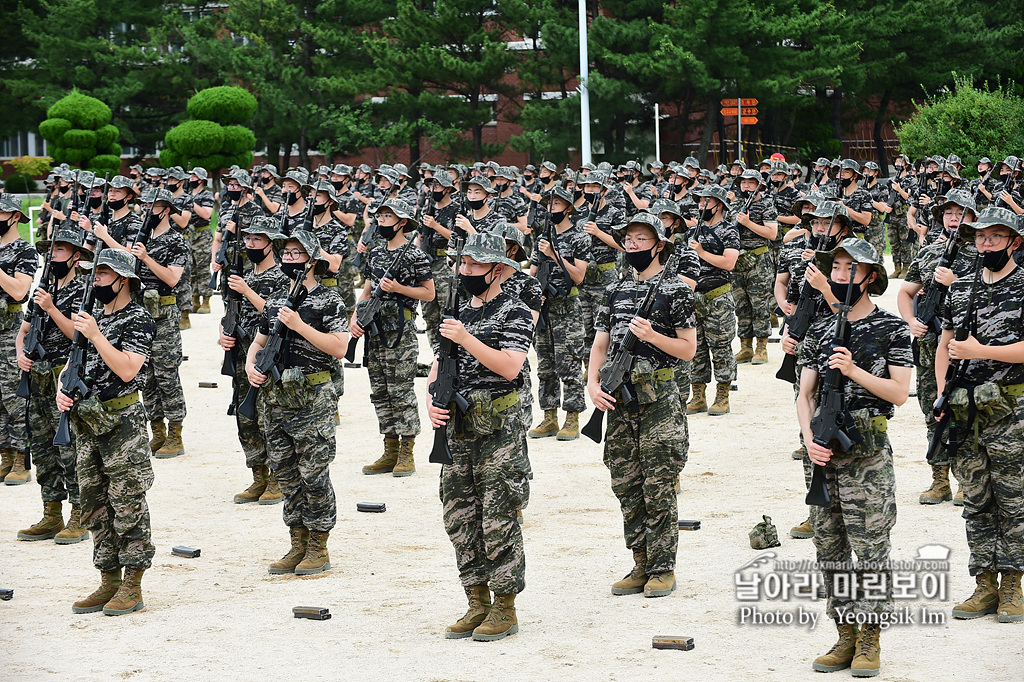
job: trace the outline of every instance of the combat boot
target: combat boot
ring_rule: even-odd
[[[269,568],[269,574],[279,574],[294,573],[296,567],[305,557],[309,533],[304,527],[298,526],[290,528],[291,547],[288,553],[281,559],[271,564]]]
[[[362,472],[367,475],[387,473],[392,473],[397,463],[400,449],[400,443],[398,438],[392,438],[384,437],[384,454],[373,463],[362,467]]]
[[[469,586],[464,588],[468,601],[469,607],[465,615],[454,624],[446,628],[445,639],[459,639],[473,636],[474,631],[485,619],[491,607],[491,595],[487,585]]]
[[[976,588],[973,594],[964,602],[953,607],[952,614],[955,619],[972,619],[996,612],[999,604],[999,591],[997,583],[997,573],[993,571],[986,571],[976,575]]]
[[[855,655],[858,636],[858,629],[856,624],[843,624],[836,620],[836,625],[839,635],[838,641],[827,653],[815,659],[812,665],[813,670],[821,672],[832,672],[845,669],[850,667]]]
[[[201,305],[200,295],[192,295],[192,310],[197,312]]]
[[[880,669],[880,624],[868,624],[862,626],[857,638],[855,654],[850,666],[852,677],[869,677],[878,676]]]
[[[294,567],[294,574],[299,575],[310,575],[331,569],[327,545],[330,532],[309,531],[309,537],[304,558]]]
[[[173,458],[185,454],[182,438],[182,424],[169,423],[168,432],[166,440],[161,448],[156,451],[154,455],[157,458]]]
[[[962,487],[958,486],[958,490],[953,499],[953,505],[962,507],[964,504],[964,497]]]
[[[814,538],[815,533],[810,517],[808,519],[791,529],[790,532],[791,537],[799,539]]]
[[[4,447],[0,452],[0,482],[4,479],[13,467],[13,451]]]
[[[894,263],[894,267],[893,272],[889,276],[890,279],[896,279],[902,276],[903,272],[903,267],[902,263]]]
[[[634,561],[634,566],[628,574],[621,580],[613,584],[610,591],[614,595],[622,595],[637,594],[644,591],[644,587],[648,581],[648,577],[646,573],[646,551],[643,549],[634,549],[632,550]]]
[[[768,363],[768,353],[767,349],[768,337],[758,337],[757,340],[756,350],[753,355],[751,362],[752,365],[760,365]]]
[[[201,304],[194,310],[198,314],[207,314],[211,313],[210,300],[210,296],[203,296]]]
[[[26,469],[25,464],[25,453],[13,450],[13,464],[10,472],[3,478],[5,485],[22,485],[32,480],[31,471]]]
[[[693,383],[691,387],[692,400],[686,404],[686,414],[691,414],[707,412],[708,408],[706,401],[706,384],[698,383]]]
[[[568,441],[577,439],[579,436],[579,412],[567,412],[564,424],[560,430],[556,433],[556,439],[560,441]]]
[[[714,416],[719,416],[724,415],[730,412],[729,395],[731,383],[717,383],[716,397],[714,402],[707,410],[709,415]]]
[[[114,596],[103,608],[104,615],[111,616],[123,615],[140,610],[145,607],[141,590],[141,583],[145,569],[134,567],[125,567],[124,577],[120,587]]]
[[[69,544],[75,544],[89,538],[91,533],[81,525],[81,505],[72,503],[72,507],[68,522],[63,530],[56,534],[54,538],[55,543],[64,545]]]
[[[179,323],[179,330],[187,330],[191,328],[190,316],[190,312],[186,310],[181,310],[181,317]]]
[[[674,575],[674,571],[668,571],[662,573],[650,575],[648,580],[644,588],[644,596],[647,598],[667,596],[676,589],[676,581]]]
[[[933,476],[930,488],[922,493],[919,498],[919,504],[928,505],[940,504],[941,502],[951,500],[953,496],[951,490],[948,478],[949,466],[942,466],[934,465],[931,467]]]
[[[150,451],[155,453],[155,452],[162,448],[166,440],[167,432],[165,421],[154,421],[150,423],[153,436],[149,443]]]
[[[518,632],[518,623],[514,604],[515,594],[495,594],[493,603],[482,623],[473,630],[472,636],[475,641],[495,641]]]
[[[528,436],[532,439],[556,436],[560,428],[557,419],[557,409],[544,410],[544,418],[536,427],[528,432]]]
[[[997,615],[997,621],[1003,623],[1024,621],[1024,597],[1021,587],[1022,571],[1002,571],[1001,580],[998,592],[999,601]]]
[[[267,484],[265,489],[258,499],[258,504],[263,505],[271,505],[279,503],[283,500],[283,494],[272,472],[267,467],[263,467],[267,470],[265,471]]]
[[[72,606],[72,612],[77,614],[90,613],[102,610],[105,604],[112,599],[119,590],[122,584],[121,569],[119,568],[113,571],[101,571],[101,586],[90,595],[81,600],[74,602]]]
[[[807,454],[806,446],[802,445],[797,450],[792,451],[791,455],[794,460],[802,460]]]
[[[399,451],[397,461],[393,468],[392,473],[394,477],[406,477],[411,475],[415,472],[414,453],[414,438],[407,437],[402,439],[399,445]]]
[[[253,476],[253,483],[244,491],[235,495],[233,499],[234,503],[239,504],[258,502],[261,496],[267,488],[268,483],[267,479],[268,467],[264,466],[256,466],[251,469]]]
[[[752,346],[753,342],[753,338],[741,338],[741,349],[735,356],[735,361],[738,363],[746,363],[751,361],[754,356],[754,351]]]
[[[41,520],[29,528],[17,532],[17,539],[25,541],[38,541],[52,538],[66,527],[62,516],[62,506],[60,501],[53,501],[44,503],[44,514]]]

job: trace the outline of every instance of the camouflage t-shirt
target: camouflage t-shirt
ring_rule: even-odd
[[[71,341],[52,319],[48,313],[38,309],[35,314],[43,315],[47,318],[43,324],[42,345],[46,352],[44,359],[56,364],[62,364],[67,360],[71,347]],[[70,319],[72,315],[78,312],[81,306],[84,290],[84,283],[77,277],[63,287],[51,293],[54,304],[62,315]]]
[[[289,210],[290,207],[286,206],[274,216],[279,220],[283,220],[283,227],[281,231],[284,234],[289,235],[298,230],[302,230],[308,214],[310,210],[309,202],[300,212],[292,214]]]
[[[741,249],[740,238],[738,226],[734,220],[724,219],[712,226],[705,224],[691,230],[690,239],[698,241],[706,252],[715,255],[722,255],[726,249]],[[731,282],[731,272],[712,265],[701,257],[700,262],[700,271],[697,281],[697,293],[706,293]]]
[[[787,216],[792,215],[792,206],[800,197],[799,192],[793,187],[785,185],[781,189],[772,191],[770,197],[775,207],[777,216]]]
[[[197,194],[191,195],[191,207],[192,215],[188,224],[190,232],[194,234],[200,230],[209,226],[211,220],[201,218],[195,211],[195,206],[209,208],[213,208],[215,203],[213,195],[209,190],[204,189]]]
[[[640,281],[627,277],[608,287],[604,300],[599,304],[595,318],[595,330],[610,333],[609,358],[617,350],[628,330],[628,325],[636,315],[650,289],[658,280],[660,276],[656,275],[648,280]],[[652,307],[647,317],[655,331],[675,339],[677,329],[687,329],[696,327],[695,295],[688,285],[680,279],[671,276],[661,282]],[[639,341],[634,350],[636,356],[649,359],[655,370],[679,365],[680,360],[643,341]]]
[[[847,196],[844,189],[840,187],[839,200],[848,210],[854,212],[868,212],[869,214],[873,212],[872,197],[868,191],[860,187]],[[867,225],[863,225],[851,217],[851,223],[855,232],[862,232],[866,229]]]
[[[243,278],[258,296],[266,301],[277,292],[290,286],[291,280],[284,274],[279,265],[276,264],[262,273],[256,273],[255,268],[250,268]],[[257,310],[249,300],[243,296],[241,301],[239,322],[251,339],[259,328],[264,314]]]
[[[890,379],[889,366],[910,367],[914,365],[909,326],[902,318],[877,307],[863,319],[849,322],[849,341],[844,344],[850,351],[855,364],[874,376]],[[818,405],[832,350],[832,336],[835,324],[835,317],[822,318],[813,323],[805,338],[797,364],[818,371]],[[891,419],[895,413],[895,405],[876,396],[855,381],[847,379],[842,383],[846,407],[852,411],[867,408],[872,417],[881,415]]]
[[[396,250],[390,250],[382,240],[380,246],[365,253],[363,261],[363,276],[369,281],[371,290],[375,290],[384,275],[391,269],[390,277],[401,285],[414,287],[433,279],[427,255],[413,245],[405,249],[405,256],[397,268],[392,268],[405,244],[401,244]],[[396,300],[404,308],[415,309],[418,304],[418,300],[399,294],[382,292],[382,300]]]
[[[510,223],[516,223],[520,217],[526,216],[529,210],[529,205],[524,196],[514,188],[510,195],[506,197],[501,197],[496,195],[492,197],[491,204],[493,211]]]
[[[504,291],[479,307],[473,307],[471,296],[460,302],[459,319],[465,326],[468,332],[490,348],[522,352],[528,352],[533,337],[534,327],[532,315],[528,306],[519,299]],[[520,377],[510,381],[488,369],[460,345],[454,344],[458,367],[457,389],[464,392],[479,389],[489,389],[496,398],[520,387],[522,382]]]
[[[455,230],[455,219],[458,208],[454,202],[451,202],[442,208],[432,204],[428,209],[427,214],[431,216],[437,222],[444,227],[450,230]],[[449,249],[449,240],[444,237],[433,229],[429,229],[429,247],[433,256],[437,256],[438,251]]]
[[[122,245],[127,246],[134,240],[143,221],[140,216],[132,212],[128,212],[126,215],[119,219],[112,219],[108,226],[108,232],[115,241]]]
[[[313,231],[317,237],[321,248],[327,253],[333,255],[340,255],[344,258],[348,258],[350,250],[349,228],[332,216],[326,223],[318,224],[314,219]]]
[[[189,246],[181,232],[171,228],[159,235],[151,235],[145,245],[148,254],[156,263],[165,267],[172,267],[176,266],[184,268],[190,257]],[[163,296],[171,295],[173,287],[163,281],[148,267],[140,262],[140,277],[145,289],[156,289]]]
[[[774,202],[770,198],[763,196],[751,203],[748,213],[750,219],[755,223],[762,225],[768,222],[777,221],[778,215]],[[740,238],[740,247],[742,251],[748,251],[770,245],[771,240],[757,234],[750,228],[737,222]],[[743,209],[746,201],[741,201],[735,207],[738,212]]]
[[[152,342],[156,332],[156,324],[143,307],[135,302],[129,302],[126,306],[108,315],[103,312],[103,307],[98,305],[95,316],[99,332],[118,350],[143,355],[149,360]],[[90,342],[85,353],[86,376],[92,377],[92,388],[102,401],[127,395],[144,387],[146,374],[145,362],[131,382],[124,383],[118,376],[103,360],[94,346]]]
[[[333,289],[317,284],[308,294],[297,311],[301,319],[316,330],[325,333],[342,333],[348,331],[348,313],[340,294]],[[282,355],[283,361],[278,370],[294,367],[301,368],[305,374],[332,370],[333,357],[320,350],[299,334],[285,328],[287,333],[285,346],[287,350]],[[269,334],[277,320],[278,311],[287,303],[289,287],[280,289],[267,299],[259,330],[263,334]]]
[[[935,271],[938,266],[949,243],[947,239],[943,238],[921,248],[906,275],[904,280],[911,283],[920,284],[924,287],[920,295],[925,296],[933,284]],[[974,272],[978,252],[973,242],[967,242],[961,244],[950,268],[958,279]]]
[[[591,237],[576,225],[572,225],[560,234],[553,226],[551,231],[553,239],[557,241],[557,247],[552,244],[564,261],[569,262],[573,259],[585,262],[591,260]],[[567,278],[566,274],[556,260],[551,270],[549,282],[557,288],[569,291],[575,284]],[[540,252],[538,244],[544,236],[538,233],[529,262],[531,266],[539,266],[543,260],[548,260],[547,256]]]
[[[540,312],[542,305],[542,293],[539,282],[535,278],[520,270],[513,270],[512,276],[502,284],[502,290],[514,298],[518,298],[532,311]]]
[[[217,233],[221,235],[222,240],[230,238],[233,234],[226,230],[227,223],[234,221],[243,231],[250,226],[255,218],[264,216],[265,214],[256,202],[250,200],[245,203],[238,206],[236,210],[232,205],[218,215]]]
[[[30,278],[34,278],[39,263],[39,255],[35,248],[19,237],[5,246],[0,246],[0,268],[7,275],[12,277],[19,273],[27,274]],[[8,304],[14,304],[27,300],[27,295],[20,300],[15,300],[7,291],[2,292]]]
[[[670,263],[670,271],[677,276],[683,276],[693,280],[696,282],[700,274],[701,261],[696,251],[690,248],[686,233],[673,234],[675,248],[675,252],[672,260]]]
[[[594,221],[603,232],[614,237],[624,228],[627,218],[621,210],[613,206],[606,204],[595,215]],[[591,243],[591,258],[597,265],[616,262],[619,251],[610,246],[595,236],[589,235]],[[585,207],[580,214],[575,215],[572,219],[578,229],[584,230],[589,212],[589,207]]]

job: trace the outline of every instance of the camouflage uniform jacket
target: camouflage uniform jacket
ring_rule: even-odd
[[[435,205],[428,213],[434,220],[444,227],[450,230],[455,230],[455,219],[458,209],[454,201],[440,208]],[[449,249],[449,240],[444,238],[441,234],[436,231],[431,229],[429,232],[429,238],[428,245],[433,256],[440,250]]]
[[[949,242],[945,239],[941,239],[925,246],[920,249],[916,258],[905,277],[905,281],[923,286],[920,296],[925,296],[933,285],[935,271]],[[973,242],[961,244],[954,259],[951,269],[957,278],[963,278],[973,273],[978,253]]]
[[[400,265],[390,273],[393,280],[404,286],[415,287],[433,278],[429,263],[425,253],[411,245],[406,251],[404,259]],[[397,258],[402,246],[394,250],[389,249],[382,240],[379,247],[365,253],[363,263],[363,275],[370,284],[371,291],[375,289],[385,274]],[[412,310],[418,305],[418,301],[400,294],[386,292],[381,294],[384,301],[393,300],[398,302],[401,307]]]
[[[491,200],[492,210],[508,222],[513,224],[517,222],[521,217],[526,216],[529,210],[529,204],[523,195],[517,190],[513,189],[509,196],[505,197],[495,195]]]
[[[112,219],[107,227],[109,233],[114,240],[123,245],[127,246],[134,240],[139,228],[143,223],[143,219],[138,215],[129,211],[126,215],[119,219]]]
[[[330,288],[319,285],[310,290],[297,311],[302,320],[318,331],[331,334],[348,332],[348,313],[340,294]],[[286,345],[287,349],[282,355],[283,360],[278,370],[298,367],[306,374],[332,370],[334,358],[316,347],[299,334],[287,329]],[[289,288],[282,288],[267,298],[259,328],[260,334],[270,334],[272,320],[276,323],[278,311],[287,303]]]
[[[606,204],[597,211],[594,221],[602,231],[617,238],[627,221],[625,214],[619,208]],[[591,241],[591,256],[594,263],[601,264],[616,262],[619,252],[596,237],[588,235]],[[590,208],[585,208],[582,212],[572,219],[578,229],[584,230]]]
[[[751,220],[755,223],[763,225],[768,222],[777,220],[778,214],[773,201],[770,197],[763,196],[751,203],[748,213]],[[771,240],[757,234],[749,228],[737,223],[739,231],[741,252],[750,251],[771,244]],[[745,201],[736,204],[735,208],[738,212],[743,209]]]
[[[34,278],[38,265],[38,253],[28,242],[19,237],[5,246],[0,247],[0,269],[9,276],[14,277],[17,273],[27,274],[30,278]],[[8,304],[15,304],[27,300],[27,296],[20,301],[15,299],[4,290],[3,295]]]
[[[37,309],[34,314],[47,316],[43,325],[42,344],[46,352],[44,359],[55,365],[63,364],[68,358],[71,348],[71,341],[45,311]],[[80,310],[84,291],[84,285],[80,278],[76,277],[63,287],[51,292],[54,304],[60,313],[69,319]]]
[[[261,273],[257,273],[254,268],[250,268],[244,277],[245,282],[249,285],[258,296],[266,301],[274,294],[289,287],[291,280],[284,274],[279,265],[275,263],[272,267]],[[257,310],[249,300],[243,296],[241,300],[240,311],[240,324],[252,338],[260,326],[263,318],[263,313]]]
[[[130,301],[126,306],[108,315],[104,313],[102,306],[97,306],[95,318],[100,332],[117,350],[139,354],[150,358],[152,341],[156,333],[156,323],[141,305]],[[104,361],[94,347],[89,343],[85,354],[86,375],[92,378],[92,390],[102,400],[122,397],[142,388],[146,380],[145,364],[130,382],[123,382]]]
[[[191,195],[191,200],[189,210],[193,212],[188,225],[191,237],[194,233],[209,226],[210,220],[201,218],[194,210],[194,206],[198,206],[208,208],[213,208],[215,203],[213,195],[209,190],[205,188],[197,194]]]
[[[563,232],[558,233],[553,226],[551,230],[557,240],[557,251],[563,260],[569,262],[573,259],[587,262],[591,261],[591,237],[574,224]],[[550,283],[557,288],[569,291],[575,284],[567,279],[566,274],[556,261],[551,270]],[[543,237],[539,232],[536,236],[534,248],[529,261],[530,266],[537,266],[548,257],[539,250],[539,243]],[[556,244],[552,243],[553,249]]]
[[[542,305],[542,292],[537,279],[520,270],[514,270],[512,276],[502,284],[502,291],[512,297],[521,300],[531,311],[540,312]]]
[[[332,216],[325,223],[319,224],[319,219],[314,217],[313,232],[317,237],[321,248],[327,253],[333,255],[340,255],[344,258],[348,258],[350,251],[349,228]]]
[[[532,315],[528,306],[519,299],[503,291],[479,307],[474,307],[472,296],[460,302],[459,319],[470,333],[490,348],[520,352],[528,352],[533,337],[534,327]],[[458,372],[457,387],[463,392],[479,389],[488,389],[496,398],[519,388],[522,379],[518,377],[511,382],[488,369],[460,345],[455,344]]]
[[[691,230],[690,239],[698,241],[706,252],[716,255],[722,255],[726,249],[733,249],[740,250],[741,246],[738,226],[735,221],[724,218],[713,226],[702,225],[699,230],[695,227]],[[730,272],[712,265],[700,258],[700,271],[697,281],[697,293],[706,293],[731,282]]]
[[[160,265],[167,267],[179,266],[184,267],[189,260],[190,254],[189,247],[183,235],[172,227],[159,235],[151,235],[145,246],[148,255]],[[173,287],[163,281],[149,268],[140,262],[140,277],[145,289],[156,289],[161,296],[171,295]]]

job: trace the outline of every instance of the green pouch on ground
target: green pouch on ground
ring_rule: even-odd
[[[283,407],[294,408],[301,408],[310,405],[315,397],[316,388],[309,385],[304,374],[300,368],[294,367],[282,371],[280,382],[277,382],[275,394],[276,404]]]
[[[30,374],[31,382],[31,395],[51,395],[55,393],[54,377],[52,367],[52,363],[46,360],[38,360],[33,363]]]
[[[762,515],[763,521],[757,524],[749,534],[749,540],[751,548],[756,549],[765,549],[780,546],[777,529],[768,515]]]
[[[121,423],[120,412],[107,410],[97,396],[90,396],[76,402],[72,414],[78,427],[86,430],[96,436],[101,436],[108,433],[118,427]]]
[[[656,402],[658,398],[656,382],[654,374],[655,370],[651,362],[646,358],[637,358],[634,363],[630,373],[630,381],[634,388],[634,393],[640,406]]]
[[[146,289],[143,293],[143,306],[153,319],[158,319],[160,316],[160,295],[158,291],[154,289]]]
[[[999,384],[995,382],[988,382],[975,387],[975,401],[979,415],[991,424],[1001,420],[1013,412],[1014,406],[1003,393]]]
[[[469,404],[469,408],[464,416],[463,425],[465,434],[478,437],[490,436],[500,425],[501,420],[500,415],[496,415],[493,410],[491,392],[486,389],[478,389],[468,393],[466,397]]]

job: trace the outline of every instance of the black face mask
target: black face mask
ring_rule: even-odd
[[[773,180],[772,179],[771,184],[775,189],[777,189],[781,188],[785,181],[781,180]]]
[[[302,274],[306,266],[306,262],[288,262],[281,264],[281,270],[289,279],[294,280]]]
[[[574,201],[578,201],[584,194],[585,193],[581,190],[575,190],[573,191],[574,197]]]
[[[1008,263],[1011,257],[1008,249],[992,252],[985,252],[982,256],[982,266],[993,272],[997,272],[1003,269]]]
[[[273,177],[272,176],[268,176],[261,179],[262,184],[266,185],[270,185],[273,181]]]
[[[492,187],[499,193],[503,192],[508,188],[508,183],[493,183]]]
[[[480,209],[484,206],[485,200],[468,200],[467,203],[470,208],[475,211]]]
[[[588,204],[592,204],[599,199],[600,193],[598,192],[593,193],[589,193],[585,192],[584,195]]]
[[[626,251],[624,254],[625,261],[638,272],[643,272],[649,267],[655,258],[654,247],[649,250],[632,252]]]
[[[437,203],[443,200],[446,193],[442,190],[440,191],[432,191],[431,195],[434,202]]]
[[[121,288],[116,291],[114,289],[114,283],[104,286],[98,285],[94,285],[93,292],[97,300],[99,300],[104,306],[113,302],[124,286],[123,283]]]
[[[550,217],[551,223],[556,225],[561,223],[564,219],[566,214],[565,211],[559,211],[557,212],[551,212]]]
[[[843,178],[840,182],[841,185],[844,189],[848,187],[852,184],[853,180],[852,178]]]
[[[541,182],[546,185],[551,183],[552,181],[553,183],[554,177],[552,176],[546,176],[548,177],[543,177],[541,178]]]
[[[702,219],[706,222],[711,220],[715,213],[715,208],[706,208],[701,210],[701,215]]]
[[[926,176],[930,181],[938,176],[938,171],[929,171],[931,172],[926,172]]]
[[[133,181],[135,181],[139,180],[139,175],[135,174],[133,174],[128,177]]]
[[[469,275],[459,274],[460,282],[467,292],[474,296],[479,297],[483,295],[487,290],[492,282],[488,282],[487,277],[495,270],[493,265],[486,273],[479,275]]]
[[[0,223],[0,237],[4,236],[11,228],[15,223],[17,217],[13,217],[4,223]]]
[[[178,191],[181,185],[180,184],[172,184],[168,183],[166,187],[169,191],[174,192]]]
[[[231,202],[238,202],[240,199],[242,194],[242,190],[228,190],[227,194]]]
[[[313,214],[316,216],[322,215],[327,209],[327,204],[314,204],[313,209]]]
[[[936,191],[938,195],[945,195],[951,184],[941,179],[936,186]]]
[[[378,230],[380,234],[385,240],[389,241],[397,235],[398,231],[398,225],[385,225],[378,223]]]
[[[90,197],[88,201],[88,208],[95,209],[99,208],[102,204],[102,197]]]
[[[267,256],[268,255],[266,247],[262,248],[258,248],[246,247],[245,249],[246,255],[253,264],[262,263]]]
[[[332,186],[337,190],[341,190],[345,185],[347,181],[341,180],[343,181],[331,181]]]
[[[127,203],[127,199],[121,199],[117,200],[112,200],[108,201],[108,206],[111,210],[115,212],[120,210],[125,207]]]
[[[290,194],[288,197],[288,205],[294,205],[298,200],[301,194],[297,193],[293,193],[295,194]]]
[[[528,183],[533,181],[534,177],[534,175],[530,174],[524,174],[524,180]]]
[[[854,305],[863,295],[864,291],[859,284],[854,284],[849,282],[845,283],[837,283],[829,280],[829,285],[832,292],[839,302],[845,304],[848,291],[853,288],[850,298],[850,306]]]
[[[189,180],[188,185],[189,188],[193,190],[199,186],[201,181],[197,180]]]
[[[72,267],[69,260],[67,261],[51,261],[51,272],[58,281],[67,276],[71,271]]]

